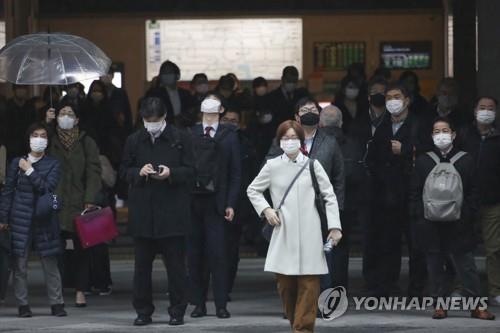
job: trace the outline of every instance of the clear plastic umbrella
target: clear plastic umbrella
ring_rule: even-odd
[[[62,33],[37,33],[21,36],[11,41],[0,50],[0,79],[16,84],[27,85],[66,85],[101,76],[107,74],[111,61],[100,48],[88,40],[78,36]]]

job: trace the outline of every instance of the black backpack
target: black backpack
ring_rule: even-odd
[[[220,153],[219,148],[221,141],[232,131],[225,127],[219,127],[218,131],[221,132],[214,138],[209,136],[201,135],[202,136],[195,135],[193,142],[195,161],[196,178],[195,182],[194,193],[199,194],[208,194],[217,192],[218,186],[218,172]]]

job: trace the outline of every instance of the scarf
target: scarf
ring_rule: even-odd
[[[59,138],[64,148],[69,151],[72,147],[79,137],[79,128],[75,126],[75,127],[69,130],[64,130],[57,126],[56,130]]]

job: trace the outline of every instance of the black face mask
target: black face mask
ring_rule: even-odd
[[[378,94],[370,95],[370,104],[376,107],[381,107],[385,106],[385,95],[380,93],[376,93]]]
[[[319,122],[320,117],[319,116],[318,114],[310,112],[308,112],[301,116],[300,115],[301,124],[307,126],[316,126]]]

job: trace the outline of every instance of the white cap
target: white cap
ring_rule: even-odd
[[[219,113],[221,105],[221,103],[219,100],[212,98],[205,98],[201,104],[201,112],[204,113]]]

